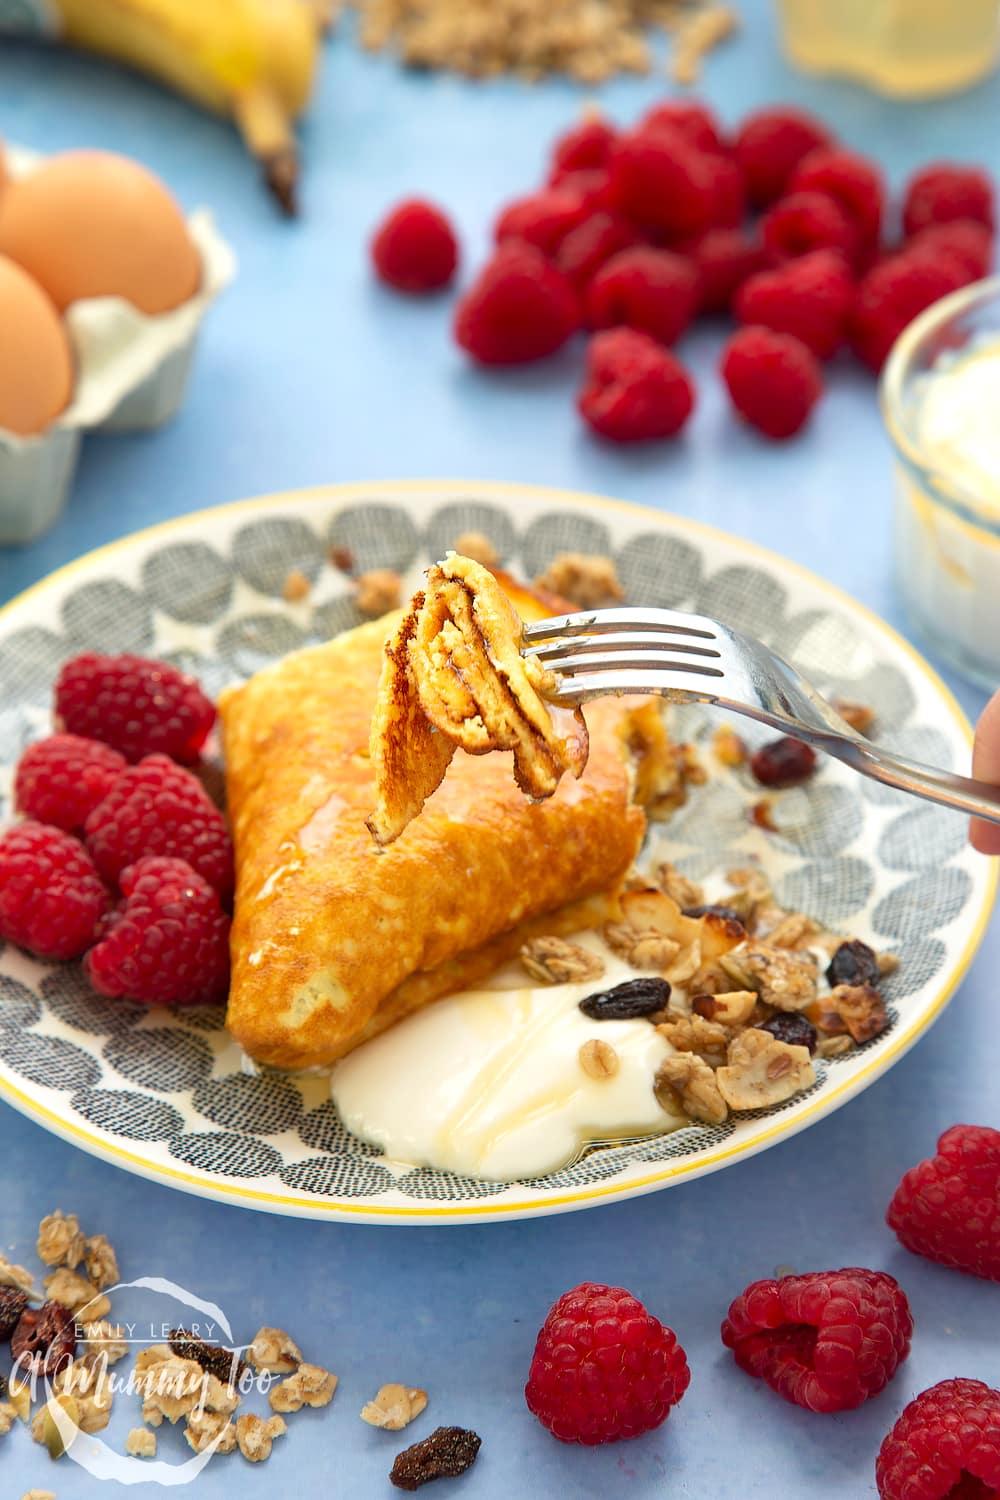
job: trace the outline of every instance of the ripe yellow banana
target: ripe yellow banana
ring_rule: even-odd
[[[286,213],[294,215],[299,171],[293,123],[308,103],[315,75],[320,31],[321,4],[316,0],[54,0],[59,39],[142,70],[206,107],[233,118],[253,155],[260,161],[267,184]]]

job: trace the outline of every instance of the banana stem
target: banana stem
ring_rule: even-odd
[[[299,179],[299,166],[297,148],[290,120],[270,88],[261,84],[235,96],[233,107],[236,123],[249,150],[260,164],[266,185],[286,215],[293,218],[297,213],[297,191]]]

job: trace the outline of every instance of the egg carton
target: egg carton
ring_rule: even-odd
[[[46,432],[27,438],[0,429],[0,544],[26,543],[40,536],[58,520],[68,500],[83,434],[90,430],[121,432],[153,429],[173,418],[183,401],[201,322],[210,304],[236,275],[236,256],[216,229],[210,212],[199,209],[188,218],[188,229],[202,263],[200,291],[181,306],[163,314],[147,315],[119,296],[82,299],[67,308],[64,319],[75,357],[76,379],[72,402]],[[4,156],[13,177],[31,172],[41,159],[34,153],[7,146]]]

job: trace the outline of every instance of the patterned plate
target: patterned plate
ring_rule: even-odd
[[[748,826],[745,791],[718,779],[699,791],[669,826],[671,858],[696,879],[761,854],[781,902],[901,953],[902,967],[883,987],[893,1021],[887,1032],[847,1057],[819,1063],[814,1089],[778,1109],[616,1146],[591,1146],[575,1164],[541,1179],[502,1185],[391,1163],[344,1131],[319,1078],[295,1079],[248,1070],[213,1011],[154,1011],[95,998],[75,965],[45,965],[8,946],[0,955],[0,1092],[12,1105],[77,1145],[139,1174],[200,1194],[274,1212],[377,1222],[456,1222],[561,1211],[639,1194],[726,1166],[802,1129],[852,1098],[895,1062],[940,1014],[976,950],[992,904],[996,876],[966,848],[964,820],[858,778],[831,762],[809,786],[792,828],[777,837]],[[776,556],[691,522],[599,498],[513,485],[421,482],[342,486],[245,502],[168,523],[102,549],[70,565],[0,610],[0,813],[9,813],[10,769],[24,744],[48,729],[52,680],[63,658],[82,649],[128,650],[168,657],[199,675],[211,693],[297,647],[358,622],[346,580],[327,560],[330,546],[349,547],[358,568],[395,567],[412,579],[466,530],[486,532],[511,568],[533,577],[562,549],[614,555],[630,602],[691,608],[753,631],[799,665],[819,687],[878,707],[877,738],[902,751],[947,767],[966,762],[969,728],[944,686],[908,645],[844,594]],[[315,585],[302,603],[284,604],[282,586],[291,568],[301,570]],[[685,736],[710,733],[714,715],[686,709]]]

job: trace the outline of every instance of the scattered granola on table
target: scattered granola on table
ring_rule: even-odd
[[[360,1414],[362,1419],[370,1425],[392,1431],[402,1430],[426,1409],[428,1397],[425,1391],[395,1383],[391,1383],[382,1386],[375,1397],[363,1407]]]
[[[72,1214],[66,1215],[59,1209],[41,1220],[36,1241],[36,1248],[39,1258],[48,1266],[66,1265],[71,1270],[75,1269],[84,1258],[85,1240],[76,1215]]]
[[[303,1357],[298,1347],[288,1334],[279,1328],[263,1327],[257,1333],[247,1352],[247,1360],[257,1371],[278,1374],[293,1374],[303,1362]]]
[[[155,1432],[143,1427],[130,1429],[126,1439],[125,1450],[128,1455],[139,1458],[155,1458],[157,1449],[157,1437]]]
[[[338,1377],[317,1366],[302,1362],[295,1373],[284,1380],[269,1392],[269,1403],[273,1411],[283,1413],[297,1412],[304,1405],[311,1407],[320,1407],[328,1405],[332,1399],[338,1384]]]
[[[264,1461],[270,1457],[274,1438],[287,1433],[287,1426],[282,1417],[276,1415],[266,1419],[251,1413],[245,1413],[236,1418],[235,1426],[237,1446],[245,1459],[255,1463]]]

